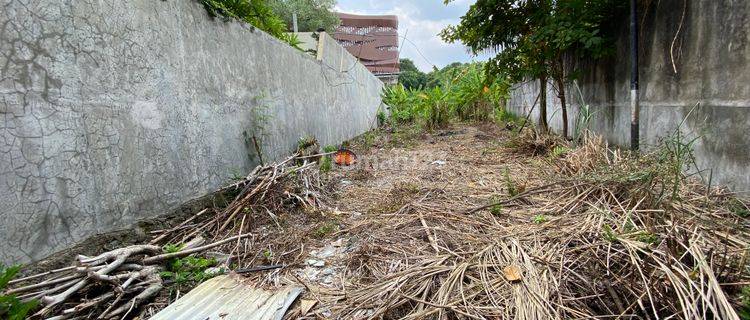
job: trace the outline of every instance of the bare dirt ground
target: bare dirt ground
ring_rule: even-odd
[[[283,285],[304,286],[306,291],[286,315],[287,319],[570,319],[619,318],[626,319],[695,318],[739,319],[737,311],[745,311],[741,291],[749,278],[745,259],[750,240],[747,220],[737,215],[737,199],[725,189],[709,189],[662,164],[674,162],[667,153],[656,157],[627,158],[592,136],[577,147],[552,136],[536,136],[527,131],[519,136],[492,123],[460,124],[430,133],[409,128],[366,133],[347,145],[358,154],[358,163],[350,167],[333,166],[330,172],[318,172],[318,164],[289,159],[285,166],[269,165],[215,195],[211,205],[159,230],[148,230],[149,243],[166,247],[200,238],[208,243],[232,239],[197,255],[214,259],[226,269],[239,270],[254,285],[271,289]],[[133,312],[117,317],[146,319],[191,289],[201,280],[189,278],[203,271],[188,270],[187,280],[167,277],[158,296]],[[76,297],[49,312],[83,304],[88,306],[77,314],[96,314],[98,308],[85,303],[112,291],[107,283],[85,286]],[[145,256],[142,260],[172,261],[162,267],[172,271],[174,261]],[[127,294],[115,301],[128,301]]]
[[[320,305],[308,316],[325,318],[336,317],[371,317],[397,310],[402,306],[377,305],[378,299],[367,301],[375,307],[356,311],[352,314],[338,314],[338,308],[342,308],[347,297],[347,290],[378,281],[410,264],[427,262],[451,253],[459,247],[440,236],[441,229],[452,224],[456,217],[449,214],[461,213],[506,195],[510,178],[528,183],[534,180],[533,176],[541,176],[544,158],[517,154],[506,146],[509,132],[489,123],[481,125],[459,125],[430,134],[406,131],[399,134],[367,134],[353,141],[350,147],[358,152],[358,163],[351,167],[336,167],[325,177],[332,192],[328,210],[321,211],[322,220],[310,230],[301,231],[314,236],[306,239],[298,238],[302,260],[287,269],[310,290],[302,299],[320,300]],[[487,221],[512,220],[533,223],[533,217],[542,212],[517,211],[505,209],[502,213],[482,210],[464,218],[468,220]],[[466,237],[482,237],[482,232],[468,233]],[[292,312],[292,317],[301,316]]]
[[[322,214],[331,228],[317,226],[321,238],[301,249],[306,263],[286,269],[309,290],[304,298],[317,301],[316,307],[306,314],[294,309],[289,318],[436,318],[560,319],[577,318],[736,318],[736,285],[748,276],[744,260],[747,241],[747,224],[722,206],[728,193],[723,189],[709,190],[694,182],[685,182],[674,190],[674,203],[664,204],[665,182],[653,176],[666,175],[658,169],[642,171],[648,160],[626,160],[594,137],[574,150],[554,138],[512,138],[510,132],[488,124],[459,125],[429,134],[406,133],[366,135],[355,141],[353,147],[360,152],[360,163],[354,168],[336,168],[327,178],[334,191],[330,208]]]

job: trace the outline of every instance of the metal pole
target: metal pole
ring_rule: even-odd
[[[298,13],[294,12],[292,17],[293,21],[293,32],[296,33],[298,32],[297,15],[297,14]]]
[[[631,71],[631,93],[630,97],[631,115],[631,150],[635,151],[639,150],[639,114],[640,110],[638,93],[639,89],[638,80],[638,37],[637,14],[637,0],[630,0],[630,43],[631,53],[630,57]]]

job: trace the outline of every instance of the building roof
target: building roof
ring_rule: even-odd
[[[385,27],[398,28],[398,17],[394,15],[360,15],[344,13],[337,13],[338,17],[342,20],[342,25],[364,27],[375,25]]]
[[[399,42],[398,35],[398,17],[394,15],[359,15],[343,13],[337,13],[341,21],[341,25],[331,34],[347,51],[356,57],[374,74],[393,74],[400,72],[398,46]]]

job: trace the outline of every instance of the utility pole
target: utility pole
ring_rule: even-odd
[[[631,134],[630,143],[632,151],[639,151],[639,116],[640,108],[639,104],[638,63],[638,41],[637,8],[637,0],[630,0],[630,45],[631,53],[630,57],[631,73],[631,83],[630,87],[631,91],[630,97],[631,115]]]
[[[295,12],[294,12],[292,17],[293,23],[293,31],[294,33],[298,33],[298,32],[297,13]]]

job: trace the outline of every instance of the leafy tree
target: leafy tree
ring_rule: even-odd
[[[471,64],[466,64],[459,62],[454,62],[447,65],[441,69],[434,69],[428,74],[428,78],[427,87],[432,87],[449,85],[457,80],[457,78],[463,74],[465,70]]]
[[[449,26],[441,32],[441,36],[445,41],[452,42],[460,41],[470,48],[474,54],[488,50],[499,52],[494,58],[490,59],[487,65],[487,72],[493,76],[503,73],[513,81],[520,81],[527,77],[538,78],[541,92],[545,92],[548,73],[547,65],[544,55],[544,44],[534,43],[531,37],[536,29],[542,26],[550,10],[548,0],[478,0],[475,4],[471,5],[467,13],[462,17],[459,26]],[[542,128],[546,130],[546,100],[543,93],[540,97],[540,114],[539,123]],[[454,0],[445,0],[446,5]]]
[[[285,21],[288,30],[292,30],[293,26],[293,13],[297,13],[298,27],[298,31],[303,32],[313,32],[321,28],[327,31],[331,31],[340,24],[340,20],[336,14],[332,11],[337,0],[270,0],[269,4],[275,13]]]
[[[545,93],[548,79],[552,77],[560,95],[564,124],[563,132],[567,137],[567,111],[564,84],[570,72],[564,69],[563,55],[569,53],[576,57],[600,57],[611,51],[613,41],[612,28],[608,28],[620,10],[624,8],[624,0],[478,0],[461,19],[458,26],[449,26],[441,32],[441,37],[448,42],[461,41],[475,53],[489,51],[497,52],[496,56],[489,61],[486,71],[493,76],[501,75],[512,81],[518,82],[526,78],[535,78],[539,80],[541,93]],[[539,126],[546,130],[547,106],[545,94],[540,94],[540,111]],[[443,0],[447,4],[454,0]]]
[[[429,79],[428,75],[417,68],[413,61],[407,58],[403,58],[405,59],[400,59],[400,69],[399,82],[403,85],[405,89],[415,89],[426,88]]]
[[[547,14],[543,24],[532,36],[532,43],[544,45],[544,55],[548,64],[548,70],[556,86],[562,109],[563,134],[566,138],[568,134],[568,120],[565,89],[565,83],[569,74],[565,68],[563,55],[569,53],[576,57],[583,57],[597,59],[614,52],[613,26],[610,25],[619,11],[625,8],[625,1],[619,0],[558,0],[553,2],[553,11]]]
[[[416,66],[414,62],[410,59],[406,58],[399,59],[400,69],[402,72],[407,71],[416,71],[421,72]]]

